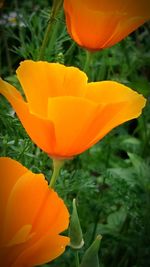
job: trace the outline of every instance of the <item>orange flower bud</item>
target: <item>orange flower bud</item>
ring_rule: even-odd
[[[69,219],[68,211],[62,199],[58,197],[57,193],[50,189],[43,175],[44,174],[35,174],[24,167],[18,162],[9,158],[3,157],[0,160],[0,231],[1,235],[0,242],[0,266],[6,267],[31,266],[40,265],[54,259],[64,252],[66,246],[69,242],[69,238],[59,234],[68,227]]]
[[[144,23],[150,19],[150,1],[148,0],[139,1],[135,0],[107,0],[103,1],[99,0],[64,0],[64,7],[66,18],[67,28],[69,33],[76,43],[81,46],[89,50],[93,50],[94,51],[110,47],[120,41]]]
[[[4,95],[12,105],[28,134],[37,145],[53,158],[67,158],[81,153],[96,143],[106,135],[112,129],[122,123],[137,117],[141,114],[142,109],[145,105],[146,101],[143,96],[139,94],[127,87],[119,83],[112,81],[92,82],[87,84],[87,77],[85,73],[74,67],[67,67],[58,63],[36,62],[29,60],[25,60],[17,70],[17,75],[24,91],[26,98],[26,102],[19,92],[12,85],[0,79],[0,93]]]

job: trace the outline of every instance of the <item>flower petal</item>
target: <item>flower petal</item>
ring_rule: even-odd
[[[22,62],[17,70],[17,75],[20,82],[24,90],[31,111],[38,114],[43,117],[47,117],[48,103],[48,98],[51,97],[62,96],[66,95],[75,96],[83,96],[84,94],[85,86],[87,82],[87,77],[85,73],[74,67],[66,67],[63,65],[56,63],[51,63],[39,61],[40,62],[36,62],[29,60],[25,60],[27,61]]]
[[[32,237],[32,233],[31,235],[30,233],[32,229],[32,225],[28,224],[29,225],[25,225],[20,229],[19,230],[15,235],[6,245],[7,247],[16,245],[22,243],[26,242],[28,240]]]
[[[100,49],[104,46],[103,45],[107,40],[113,33],[122,15],[118,13],[115,17],[113,13],[114,12],[107,13],[103,12],[100,10],[92,10],[88,8],[85,4],[81,3],[81,1],[71,3],[71,2],[67,0],[68,1],[64,1],[64,6],[66,15],[66,19],[68,28],[68,31],[71,36],[79,45],[87,48],[90,50],[95,50]]]
[[[13,239],[16,234],[24,225],[28,225],[28,224],[32,225],[32,232],[34,232],[34,229],[33,224],[39,211],[45,202],[49,193],[49,191],[47,183],[43,175],[41,174],[33,174],[32,172],[28,171],[22,176],[20,178],[14,186],[9,197],[8,202],[6,206],[6,214],[4,218],[3,217],[4,223],[4,228],[2,234],[2,239],[4,244],[10,243],[8,242]],[[20,239],[20,243],[22,242]]]
[[[58,234],[67,228],[69,223],[69,213],[63,201],[53,190],[49,188],[43,174],[35,174],[25,168],[19,164],[19,168],[15,161],[7,158],[6,163],[10,173],[12,167],[12,175],[14,175],[13,169],[16,167],[16,171],[22,169],[26,171],[24,174],[20,173],[20,177],[12,187],[9,193],[9,197],[5,204],[5,214],[3,218],[3,228],[1,233],[0,256],[0,265],[7,267],[12,266],[32,266],[49,261],[63,253],[67,244],[70,242],[68,237],[59,236]],[[8,178],[4,174],[5,170],[3,167],[2,177],[8,182]],[[1,164],[5,162],[5,158],[2,158]]]
[[[145,98],[141,95],[127,87],[121,84],[114,82],[104,81],[106,82],[102,82],[92,83],[88,84],[86,98],[91,99],[89,100],[94,101],[97,103],[103,103],[105,106],[101,114],[97,114],[97,118],[91,128],[91,132],[89,129],[88,135],[91,136],[93,135],[93,140],[87,144],[87,148],[93,145],[111,130],[122,123],[137,117],[141,114],[142,108],[145,106],[146,102]]]
[[[4,95],[11,104],[16,112],[19,118],[27,132],[33,141],[34,142],[42,149],[46,152],[48,153],[52,153],[54,144],[55,144],[55,137],[54,130],[52,122],[49,121],[45,119],[41,118],[36,115],[32,113],[30,113],[28,104],[24,101],[19,92],[12,86],[8,83],[4,81],[1,78],[0,83],[0,93]]]
[[[69,33],[74,40],[80,45],[90,50],[99,50],[103,48],[109,47],[120,41],[145,22],[150,19],[150,0],[145,0],[142,2],[134,0],[132,1],[112,0],[111,2],[107,0],[102,2],[103,1],[93,0],[94,1],[88,0],[84,1],[80,0],[64,0],[64,8],[66,17],[67,27]]]
[[[88,127],[84,128],[80,135],[74,144],[73,148],[75,149],[76,148],[78,152],[78,153],[73,152],[76,154],[79,154],[91,147],[93,145],[104,137],[106,134],[107,133],[115,127],[115,124],[113,127],[111,123],[112,118],[116,117],[122,110],[122,109],[126,104],[125,102],[121,102],[119,103],[103,105],[100,105],[100,107],[94,115],[93,118],[87,126]],[[107,131],[105,130],[106,128],[106,126],[108,126]]]
[[[56,144],[55,150],[53,156],[61,155],[62,156],[72,156],[72,148],[78,151],[78,147],[75,147],[74,142],[83,131],[91,122],[96,112],[99,107],[100,106],[93,102],[83,98],[77,98],[69,96],[68,97],[64,97],[50,98],[49,101],[49,119],[55,124]]]
[[[6,157],[1,157],[0,160],[0,233],[2,233],[3,221],[5,214],[6,209],[5,211],[6,204],[8,200],[10,193],[12,189],[21,176],[25,174],[28,170],[24,167],[18,162]],[[2,241],[0,237],[0,244],[1,242]],[[6,178],[7,176],[7,180]]]
[[[102,82],[90,83],[87,86],[87,92],[85,98],[86,98],[98,104],[100,104],[100,108],[96,111],[92,121],[83,129],[80,136],[76,140],[73,147],[77,149],[78,153],[81,153],[96,143],[100,140],[110,131],[114,128],[122,123],[137,117],[141,114],[142,109],[145,105],[146,101],[144,97],[136,92],[125,86],[116,82],[106,81]],[[76,154],[76,152],[74,149],[73,153]]]
[[[70,238],[58,235],[53,235],[48,233],[48,234],[44,236],[36,243],[32,246],[27,248],[18,258],[16,261],[12,266],[12,267],[25,266],[31,266],[40,265],[45,263],[54,259],[63,253],[65,249],[66,245],[68,245],[70,240],[68,239]]]
[[[29,171],[24,175],[20,177],[20,178],[13,188],[9,198],[6,210],[6,214],[4,222],[3,236],[2,241],[6,244],[10,242],[10,240],[15,240],[16,233],[19,232],[24,225],[32,225],[32,233],[36,233],[33,236],[31,241],[34,242],[41,238],[46,232],[53,233],[57,234],[63,231],[68,227],[69,219],[69,214],[67,209],[62,200],[53,190],[48,188],[47,183],[42,174],[35,174]],[[19,235],[17,237],[17,243],[19,243],[19,236],[20,236],[20,243],[22,243],[22,235]]]
[[[71,3],[74,4],[79,5],[82,4],[87,7],[91,10],[100,11],[107,13],[108,12],[114,12],[114,14],[120,12],[120,13],[124,13],[132,15],[140,16],[149,17],[150,13],[149,12],[150,3],[149,0],[143,0],[143,2],[138,1],[138,3],[136,0],[132,0],[132,2],[128,0],[127,1],[117,0],[111,0],[111,2],[108,0],[104,1],[94,0],[93,1],[89,0],[81,1],[83,0],[78,0],[74,3],[74,0],[70,0]],[[69,1],[69,0],[65,0],[65,1]]]
[[[108,104],[112,103],[127,102],[125,101],[131,102],[135,101],[135,104],[138,98],[141,103],[141,108],[144,106],[146,101],[144,97],[131,89],[128,87],[124,85],[114,81],[103,81],[99,82],[92,82],[87,84],[87,89],[86,93],[85,98],[95,102],[95,103],[99,103]]]
[[[122,16],[122,19],[118,21],[114,30],[110,36],[105,41],[102,46],[102,48],[105,48],[110,47],[114,45],[119,42],[131,33],[144,23],[145,23],[146,19],[140,16],[132,17]]]
[[[62,232],[68,228],[69,220],[69,214],[67,209],[62,199],[58,197],[57,193],[51,189],[49,189],[49,193],[45,201],[44,200],[44,204],[36,216],[34,220],[33,227],[36,234],[35,238],[36,240],[42,236],[47,232],[51,234],[57,233],[55,234],[57,234]]]

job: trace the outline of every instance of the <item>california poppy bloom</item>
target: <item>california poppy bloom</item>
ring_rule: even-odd
[[[120,41],[144,23],[150,19],[150,1],[148,0],[139,1],[135,0],[103,0],[105,1],[97,0],[64,0],[64,9],[65,11],[67,28],[69,33],[76,43],[81,46],[89,50],[93,50],[94,51],[113,46],[115,44]]]
[[[139,116],[146,101],[142,95],[140,95],[129,88],[119,83],[111,81],[95,82],[87,83],[87,77],[85,73],[74,67],[67,67],[58,63],[36,62],[29,60],[22,62],[17,70],[17,75],[26,96],[26,100],[24,100],[19,91],[7,82],[0,80],[0,91],[8,100],[12,105],[28,134],[37,145],[53,158],[67,158],[81,153],[93,145],[101,139],[111,130],[115,127],[124,122],[130,120]]]
[[[58,197],[57,193],[50,189],[43,175],[44,174],[34,174],[18,162],[9,158],[3,157],[0,160],[0,236],[0,266],[7,267],[24,267],[40,265],[54,259],[64,252],[66,246],[69,242],[69,238],[59,234],[68,227],[69,219],[68,211],[62,199]]]

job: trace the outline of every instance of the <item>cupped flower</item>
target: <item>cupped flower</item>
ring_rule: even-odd
[[[17,75],[26,96],[26,102],[18,91],[8,83],[0,79],[0,91],[8,100],[12,105],[27,132],[34,142],[49,155],[56,158],[67,158],[81,153],[93,145],[101,139],[111,130],[115,127],[124,122],[130,120],[139,116],[146,101],[143,96],[139,94],[127,87],[117,82],[109,81],[87,83],[87,77],[85,73],[74,67],[67,67],[58,63],[36,62],[29,60],[22,62],[17,70]]]
[[[93,50],[94,51],[113,46],[115,44],[120,41],[144,23],[150,19],[150,1],[148,0],[139,1],[135,0],[104,0],[106,1],[98,0],[64,0],[64,7],[66,19],[67,29],[69,33],[76,43],[81,46],[89,50]]]
[[[69,242],[69,238],[59,234],[66,229],[67,229],[69,221],[69,216],[68,211],[62,199],[53,190],[49,188],[43,174],[34,174],[18,162],[9,158],[3,157],[0,160],[0,231],[1,235],[0,242],[0,266],[7,267],[20,267],[37,266],[54,259],[64,252],[66,246]]]

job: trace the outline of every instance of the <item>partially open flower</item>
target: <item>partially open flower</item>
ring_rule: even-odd
[[[94,51],[113,46],[115,44],[120,41],[136,29],[141,25],[150,19],[150,1],[148,0],[139,1],[135,0],[125,0],[127,1],[119,0],[80,0],[64,0],[64,9],[65,11],[67,28],[69,33],[76,43],[89,50],[93,50]]]
[[[129,88],[117,82],[109,81],[87,83],[87,77],[85,73],[74,67],[66,67],[58,63],[36,62],[29,60],[25,60],[17,70],[17,75],[24,91],[26,98],[26,102],[18,91],[8,83],[0,79],[0,91],[11,103],[28,134],[36,144],[48,154],[53,157],[58,158],[67,158],[81,153],[93,145],[101,139],[111,130],[115,127],[124,122],[130,120],[139,116],[146,101],[142,95],[140,95]]]
[[[2,156],[0,159],[0,236],[0,266],[7,267],[20,267],[37,266],[54,259],[64,252],[66,246],[69,242],[69,238],[59,234],[68,227],[69,219],[68,211],[63,201],[53,190],[49,188],[43,174],[34,174],[16,161]]]

